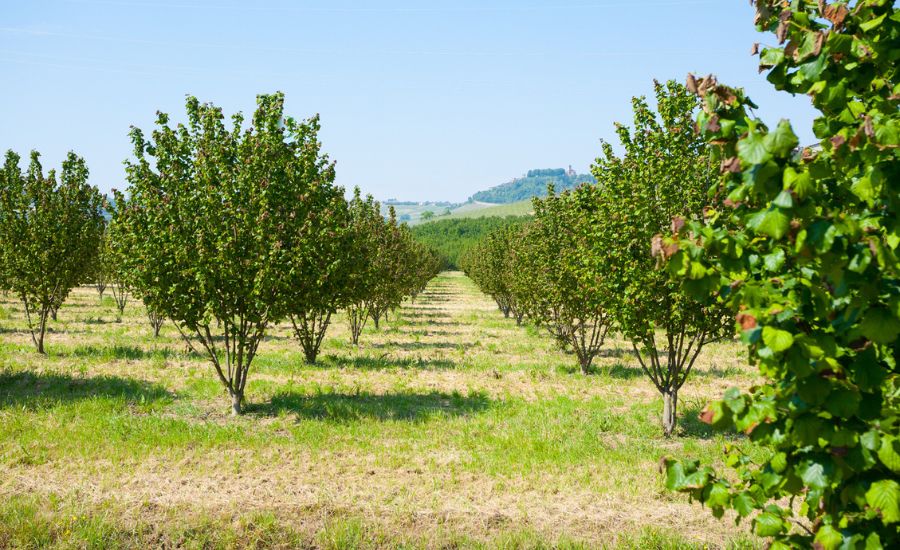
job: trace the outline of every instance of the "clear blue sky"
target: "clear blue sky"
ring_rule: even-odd
[[[280,90],[286,92],[288,113],[297,117],[322,114],[324,148],[337,163],[339,184],[349,187],[356,185],[380,198],[464,201],[471,193],[508,180],[532,168],[572,166],[585,172],[599,152],[599,139],[613,139],[613,121],[629,122],[630,96],[650,93],[652,78],[683,80],[688,72],[717,74],[722,82],[745,87],[761,108],[763,119],[791,118],[803,141],[812,141],[809,100],[771,91],[749,53],[753,42],[771,38],[756,34],[747,0],[437,0],[296,0],[0,0],[0,149],[41,150],[46,167],[57,165],[69,149],[87,158],[94,184],[104,190],[125,187],[122,161],[131,154],[127,134],[130,124],[150,130],[157,109],[184,120],[183,98],[189,93],[223,107],[227,113],[253,110],[255,94]]]

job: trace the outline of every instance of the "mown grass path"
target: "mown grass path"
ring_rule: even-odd
[[[47,359],[32,352],[21,306],[7,296],[0,303],[0,546],[140,547],[161,545],[197,547],[283,546],[350,547],[539,547],[543,545],[675,547],[691,543],[729,544],[737,538],[749,544],[742,531],[665,491],[656,464],[663,454],[717,457],[723,439],[693,419],[706,400],[732,385],[746,385],[749,373],[734,342],[715,345],[702,357],[683,395],[683,431],[677,440],[662,439],[657,419],[662,404],[622,341],[611,341],[590,377],[578,374],[573,357],[560,353],[540,330],[505,319],[462,273],[444,273],[413,303],[406,303],[378,332],[367,326],[360,348],[351,347],[345,320],[338,316],[326,339],[320,364],[309,367],[286,325],[272,328],[251,371],[246,415],[230,418],[228,402],[205,359],[189,352],[170,325],[154,340],[141,306],[133,301],[119,321],[109,297],[101,304],[92,288],[78,289],[62,309],[47,338]]]

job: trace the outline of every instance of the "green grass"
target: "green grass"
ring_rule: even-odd
[[[511,203],[493,206],[482,207],[469,209],[461,208],[453,211],[449,216],[445,216],[434,219],[475,218],[495,216],[499,217],[529,215],[533,214],[533,208],[531,199]]]
[[[0,324],[0,466],[6,474],[0,484],[0,547],[88,548],[165,546],[207,548],[254,547],[388,548],[405,547],[526,548],[752,546],[744,531],[666,491],[656,465],[662,455],[689,456],[717,462],[724,439],[741,440],[735,434],[714,434],[695,417],[705,403],[731,385],[748,385],[752,379],[735,343],[717,344],[704,354],[682,395],[681,436],[670,441],[659,434],[660,399],[621,341],[613,339],[590,377],[579,374],[573,358],[558,351],[542,331],[503,318],[466,278],[454,273],[439,276],[415,304],[407,304],[378,331],[367,326],[359,349],[349,345],[346,323],[339,317],[330,330],[318,365],[307,366],[286,325],[272,328],[251,371],[245,416],[231,418],[226,397],[204,357],[188,351],[171,325],[155,340],[138,303],[131,304],[121,319],[88,288],[76,290],[47,337],[48,358],[33,354],[18,304],[8,297],[0,305],[8,316]],[[763,452],[742,441],[751,456]]]

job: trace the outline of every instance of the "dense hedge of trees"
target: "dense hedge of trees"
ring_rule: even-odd
[[[571,176],[563,169],[539,169],[529,171],[525,177],[515,179],[511,181],[474,194],[469,200],[484,202],[503,204],[511,203],[545,196],[548,185],[552,185],[559,190],[571,189],[583,183],[593,183],[593,177],[588,174],[578,174]]]
[[[447,219],[416,225],[411,228],[412,235],[417,241],[438,252],[444,269],[460,269],[460,257],[464,252],[490,233],[503,227],[519,224],[527,220],[528,216],[521,216],[489,217]]]

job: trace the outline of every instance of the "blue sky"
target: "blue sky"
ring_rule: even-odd
[[[338,183],[349,188],[356,185],[380,198],[463,201],[473,193],[535,168],[568,166],[585,172],[600,151],[599,140],[613,138],[613,121],[629,122],[630,96],[652,93],[652,78],[683,80],[688,72],[717,74],[722,82],[745,87],[760,107],[759,114],[768,122],[790,117],[803,142],[812,142],[809,99],[772,91],[749,53],[752,43],[772,39],[755,32],[748,0],[440,0],[436,1],[272,0],[247,1],[225,0],[0,0],[0,149],[40,150],[46,167],[56,166],[70,149],[87,158],[94,184],[104,191],[125,186],[122,162],[131,154],[127,134],[130,124],[150,130],[157,109],[183,120],[185,94],[219,104],[227,112],[252,111],[256,94],[280,90],[286,92],[288,113],[299,118],[321,113],[323,147],[337,163]]]

